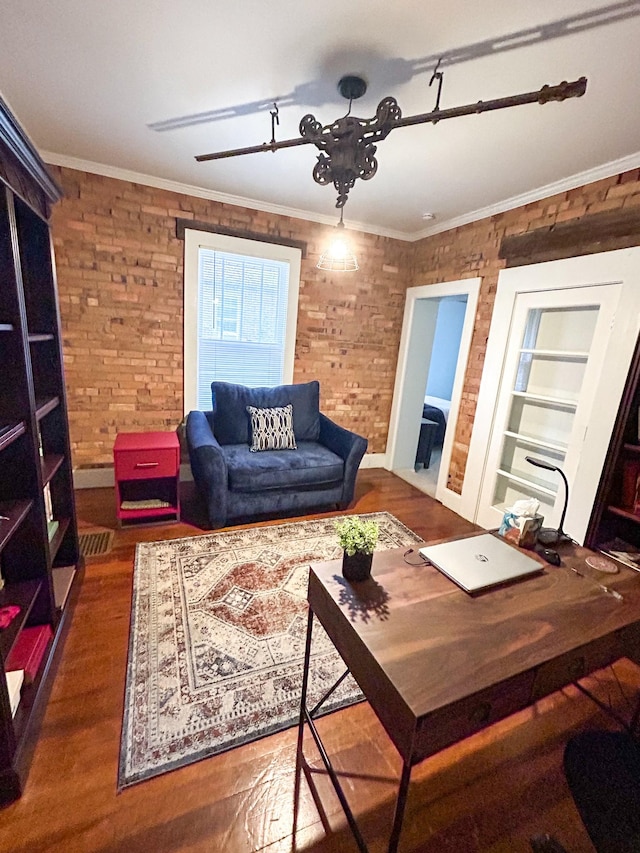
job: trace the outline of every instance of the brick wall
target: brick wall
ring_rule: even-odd
[[[52,224],[61,311],[73,467],[84,468],[110,464],[116,432],[175,428],[183,417],[183,242],[176,237],[176,218],[190,219],[307,242],[308,256],[302,262],[294,382],[317,378],[321,384],[321,409],[332,418],[369,438],[369,452],[383,453],[385,449],[405,296],[413,247],[406,242],[350,231],[362,269],[354,275],[325,273],[314,266],[332,228],[323,225],[229,205],[74,170],[52,166],[52,172],[64,190],[64,197],[54,210]]]
[[[110,464],[116,432],[174,428],[183,417],[182,354],[183,339],[182,290],[183,242],[176,237],[176,217],[306,241],[309,255],[302,263],[294,381],[321,380],[321,408],[332,418],[369,438],[369,452],[385,452],[406,287],[477,276],[483,279],[450,471],[450,488],[461,491],[498,278],[505,263],[498,257],[502,238],[609,210],[640,205],[640,177],[637,169],[413,243],[350,231],[362,269],[354,275],[325,273],[314,268],[330,228],[312,222],[260,212],[64,168],[52,168],[66,195],[55,208],[52,221],[61,307],[72,448],[75,468]]]
[[[520,234],[602,212],[640,205],[640,170],[633,171],[589,184],[546,199],[427,238],[414,245],[412,285],[422,285],[477,276],[482,278],[479,301],[468,366],[465,378],[459,419],[454,442],[448,485],[456,492],[461,492],[480,384],[499,272],[506,264],[498,257],[503,237]],[[640,240],[608,240],[606,247],[595,244],[588,251],[639,244]]]

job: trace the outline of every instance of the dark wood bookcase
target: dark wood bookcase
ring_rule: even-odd
[[[0,375],[0,572],[4,584],[0,592],[0,607],[16,605],[21,609],[8,627],[0,630],[0,803],[21,795],[57,660],[78,589],[81,572],[72,476],[56,278],[49,222],[50,209],[61,195],[37,153],[4,102],[0,98]],[[15,663],[15,648],[23,631],[34,626],[48,626],[52,633],[32,679],[22,685],[19,705],[12,716],[5,671]]]
[[[631,560],[640,570],[640,421],[639,417],[640,401],[640,338],[638,339],[616,420],[585,540],[587,546],[596,549],[608,550],[606,546],[617,540],[621,540],[621,549],[632,554],[637,551],[637,560]],[[630,548],[622,548],[622,543],[626,543]]]

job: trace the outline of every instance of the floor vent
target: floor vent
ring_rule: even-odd
[[[114,530],[105,530],[96,532],[82,533],[79,536],[79,544],[81,553],[86,558],[106,554],[111,551],[114,535]]]

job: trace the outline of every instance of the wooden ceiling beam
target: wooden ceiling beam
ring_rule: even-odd
[[[521,234],[504,237],[501,243],[499,257],[507,262],[508,267],[559,259],[640,245],[640,206],[627,209],[604,211],[584,216],[574,220],[540,228]]]

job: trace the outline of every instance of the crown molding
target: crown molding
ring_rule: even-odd
[[[51,203],[57,202],[61,197],[61,190],[46,170],[44,161],[25,130],[18,121],[7,102],[0,94],[0,140],[11,153],[23,171],[27,173],[38,185]]]
[[[516,208],[603,179],[640,167],[640,151],[625,157],[604,164],[589,170],[584,171],[528,192],[491,205],[436,224],[413,234],[408,239],[412,242],[498,214],[503,213]]]
[[[499,202],[438,223],[419,231],[410,233],[387,229],[351,220],[348,229],[407,242],[413,242],[484,219],[605,178],[640,167],[640,151],[632,154]],[[95,162],[43,150],[39,155],[46,163],[152,187],[204,199],[332,226],[335,225],[335,217],[220,192],[206,188],[157,177]]]
[[[326,215],[229,194],[168,179],[161,178],[120,168],[44,150],[40,155],[46,163],[152,187],[195,197],[219,202],[225,204],[243,207],[332,226],[336,226],[336,215]],[[404,241],[412,241],[412,236],[405,233],[350,220],[347,230],[353,230]]]

